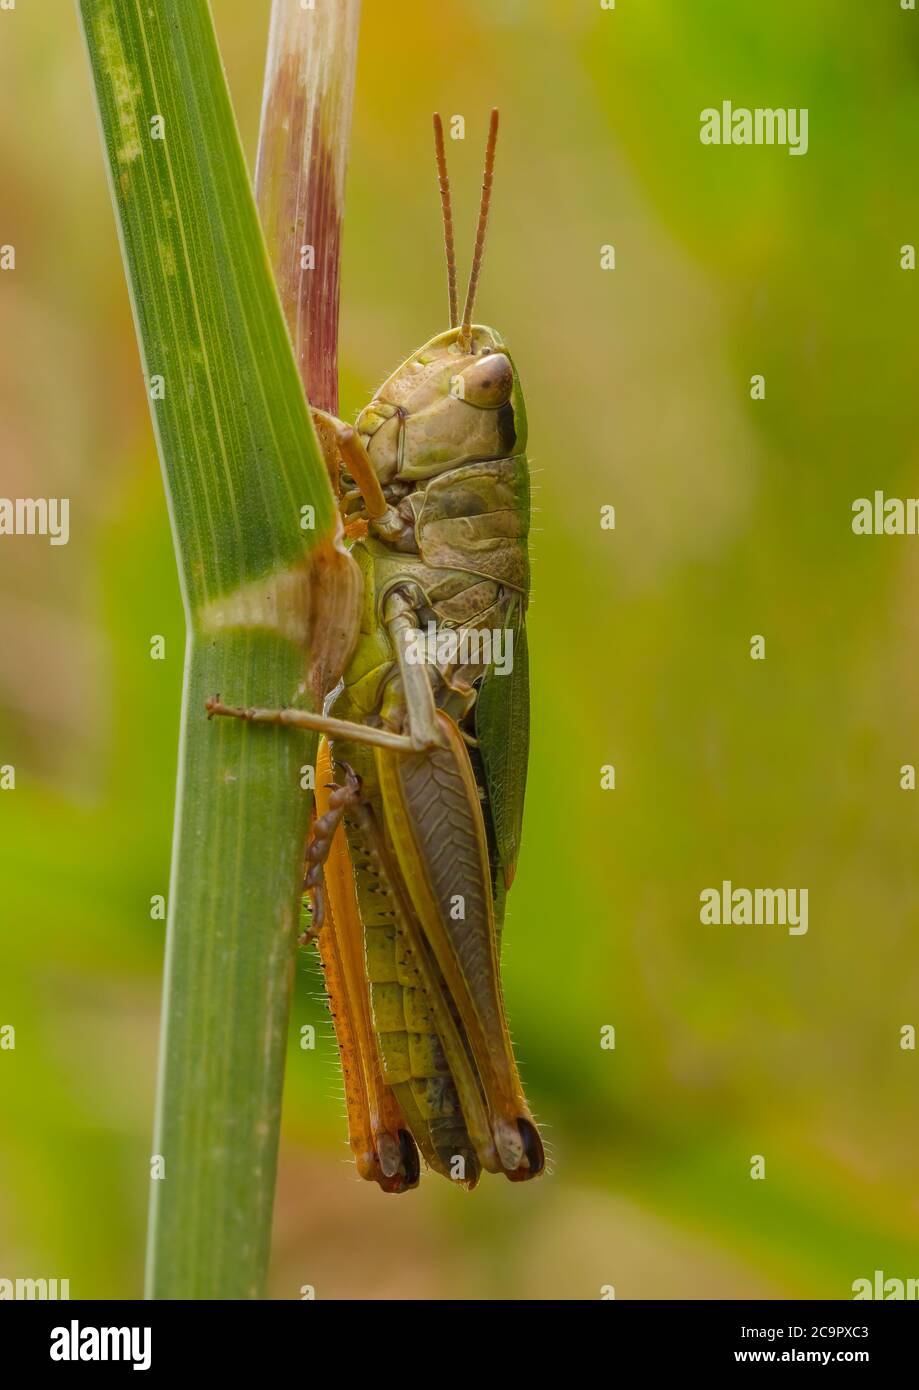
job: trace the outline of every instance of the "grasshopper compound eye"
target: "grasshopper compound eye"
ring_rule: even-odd
[[[451,380],[451,395],[481,409],[497,409],[509,402],[513,387],[513,370],[510,360],[504,353],[494,352],[480,358]]]

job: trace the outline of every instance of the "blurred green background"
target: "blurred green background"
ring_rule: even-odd
[[[508,337],[527,391],[536,504],[532,611],[533,745],[524,844],[505,937],[506,993],[525,1080],[552,1154],[553,1175],[525,1189],[489,1178],[469,1197],[433,1176],[399,1200],[359,1183],[349,1162],[336,1054],[314,963],[301,955],[293,1014],[270,1295],[363,1298],[596,1298],[610,1284],[618,1297],[849,1297],[855,1277],[919,1275],[918,1054],[899,1048],[901,1026],[919,1023],[919,802],[899,787],[900,764],[919,761],[919,540],[852,536],[850,503],[880,487],[895,497],[919,493],[915,275],[899,269],[899,246],[919,240],[919,15],[860,0],[618,0],[468,0],[461,5],[365,0],[345,227],[342,328],[342,415],[352,416],[390,369],[445,324],[445,291],[429,113],[465,114],[468,138],[449,147],[462,271],[469,261],[488,108],[502,106],[496,192],[478,316]],[[149,919],[149,896],[167,890],[184,629],[167,519],[77,22],[70,0],[23,1],[0,17],[0,241],[17,246],[16,272],[0,275],[0,493],[71,497],[71,544],[0,540],[0,763],[16,764],[16,791],[0,793],[0,1023],[16,1026],[16,1051],[0,1051],[0,1276],[69,1277],[73,1297],[140,1296],[164,926]],[[253,164],[270,0],[215,0],[215,16],[247,153]],[[808,887],[811,930],[797,939],[774,927],[701,927],[698,893],[726,877],[741,885]],[[701,146],[698,113],[722,102],[810,109],[810,151]],[[304,1022],[321,1025],[315,1053],[295,1046]],[[766,636],[767,660],[750,661],[751,634]],[[751,374],[766,375],[766,400],[749,399]],[[151,635],[166,636],[166,661],[149,660]],[[766,1181],[750,1180],[752,1154],[766,1157]],[[616,765],[616,791],[599,789],[605,763]],[[605,503],[616,505],[616,531],[598,525]],[[599,268],[605,243],[616,246],[616,270]],[[616,1027],[616,1050],[600,1050],[605,1024]]]

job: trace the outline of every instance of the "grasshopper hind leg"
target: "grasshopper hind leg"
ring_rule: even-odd
[[[402,1108],[392,1089],[385,1083],[380,1055],[370,1015],[362,928],[341,818],[360,794],[360,781],[348,770],[344,788],[331,781],[331,762],[327,744],[322,741],[317,764],[317,819],[307,857],[315,900],[323,901],[323,923],[317,937],[342,1064],[351,1145],[360,1177],[376,1182],[385,1192],[400,1193],[417,1186],[420,1176],[420,1156]]]

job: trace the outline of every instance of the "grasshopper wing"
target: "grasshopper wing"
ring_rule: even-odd
[[[513,880],[520,844],[529,751],[529,678],[527,641],[523,602],[519,599],[508,626],[512,636],[512,667],[507,674],[498,674],[492,666],[484,677],[478,696],[475,713],[475,731],[484,771],[487,794],[486,816],[490,817],[503,883],[496,884],[500,901]]]
[[[446,746],[416,754],[400,755],[376,749],[386,825],[424,940],[441,979],[430,988],[432,1003],[443,990],[443,1013],[458,1015],[484,1095],[493,1145],[484,1146],[480,1156],[484,1167],[503,1170],[514,1182],[537,1176],[545,1166],[541,1142],[524,1098],[509,1037],[500,982],[490,867],[478,792],[467,749],[455,724],[441,711],[439,720]],[[441,1032],[454,1073],[460,1078],[469,1065],[447,1039]]]

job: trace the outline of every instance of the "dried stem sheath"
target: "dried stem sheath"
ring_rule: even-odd
[[[345,183],[361,0],[322,0],[312,9],[303,9],[298,0],[273,0],[256,178],[256,195],[266,241],[302,380],[311,404],[336,415],[338,410],[338,375],[337,362],[341,244]]]

